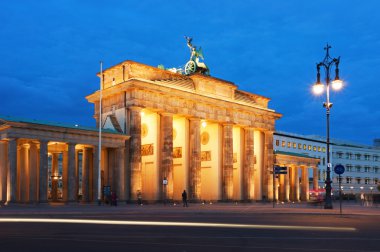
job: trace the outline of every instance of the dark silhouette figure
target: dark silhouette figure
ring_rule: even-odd
[[[138,205],[142,205],[142,195],[140,189],[139,191],[138,189],[137,194]]]
[[[188,207],[187,200],[187,193],[185,189],[182,194],[183,207],[186,207],[184,206]]]
[[[112,191],[111,194],[111,206],[117,206],[117,196],[115,191]]]

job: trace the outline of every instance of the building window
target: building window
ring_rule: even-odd
[[[370,179],[369,178],[365,178],[365,184],[369,184],[370,183]]]
[[[370,155],[369,154],[365,154],[364,157],[366,161],[369,161],[370,159]]]
[[[305,149],[306,151],[307,146],[305,143],[303,146],[304,151]]]
[[[373,169],[374,171],[374,173],[378,173],[379,169],[379,168],[375,166]]]
[[[287,142],[287,147],[290,148],[291,148],[291,142]]]
[[[308,145],[308,150],[311,151],[312,147],[311,145]]]
[[[319,145],[318,150],[318,152],[321,152],[321,147]]]
[[[295,143],[293,143],[293,148],[296,149],[297,148],[297,144]]]
[[[356,160],[360,160],[361,158],[361,154],[355,154],[355,158]]]
[[[325,164],[325,157],[323,157],[322,161],[324,162],[322,162],[324,166]]]
[[[361,178],[356,178],[356,180],[357,184],[361,184]]]
[[[346,167],[347,168],[347,172],[352,172],[352,165],[351,164],[347,164]]]
[[[357,165],[356,167],[355,165],[356,171],[357,172],[361,172],[361,166]]]
[[[348,159],[353,159],[353,154],[351,153],[346,153],[347,160]]]
[[[343,158],[343,153],[339,152],[337,154],[338,158]]]
[[[282,147],[285,147],[286,143],[285,141],[282,141]]]
[[[347,184],[351,184],[352,182],[352,178],[350,177],[346,177],[346,182]]]
[[[279,140],[276,140],[276,144],[275,142],[276,146],[279,146]]]
[[[298,145],[298,149],[302,149],[302,144],[300,142]]]
[[[313,146],[313,151],[317,151],[317,147],[315,146]]]
[[[378,161],[378,156],[374,155],[373,157],[373,161]]]
[[[378,184],[378,178],[374,178],[374,184]]]
[[[371,170],[371,168],[367,166],[364,167],[364,172],[370,172]]]
[[[324,146],[322,149],[322,152],[326,152],[326,148]]]

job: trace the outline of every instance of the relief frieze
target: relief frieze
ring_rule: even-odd
[[[154,145],[152,144],[144,144],[146,145],[141,145],[141,156],[147,156],[152,155],[154,154],[153,147],[154,149]]]

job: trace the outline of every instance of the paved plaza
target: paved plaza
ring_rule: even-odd
[[[226,203],[200,204],[190,203],[188,208],[178,204],[149,204],[140,206],[136,204],[123,204],[119,202],[118,206],[100,205],[85,205],[81,204],[67,205],[62,204],[30,205],[25,204],[5,206],[0,207],[0,246],[2,252],[27,251],[64,251],[123,251],[238,251],[343,251],[347,252],[358,251],[380,251],[379,227],[380,219],[380,205],[363,206],[359,203],[349,202],[343,203],[343,214],[340,215],[339,202],[334,202],[334,209],[325,210],[322,206],[316,206],[303,203],[276,204],[274,209],[272,203]]]

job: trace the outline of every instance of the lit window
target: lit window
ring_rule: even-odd
[[[276,140],[276,146],[279,146],[279,140]]]
[[[290,148],[291,148],[291,142],[287,142],[287,147]]]
[[[282,141],[282,147],[285,147],[286,143],[285,141]]]
[[[296,149],[297,148],[297,144],[295,143],[293,143],[293,148]]]
[[[313,151],[317,151],[317,147],[315,146],[313,146]]]
[[[305,143],[303,146],[304,151],[305,150],[307,149],[307,145]]]
[[[311,145],[308,145],[308,149],[309,151],[313,148],[312,147]]]
[[[324,146],[322,149],[322,152],[326,152],[326,148]]]
[[[300,142],[298,145],[298,149],[302,149],[302,144]]]
[[[319,145],[318,150],[318,152],[321,152],[321,147]]]

